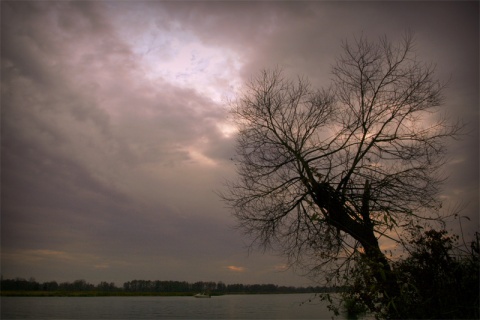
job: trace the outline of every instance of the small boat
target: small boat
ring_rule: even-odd
[[[202,293],[197,293],[199,294],[195,294],[194,297],[197,298],[211,298],[211,295],[210,294]]]

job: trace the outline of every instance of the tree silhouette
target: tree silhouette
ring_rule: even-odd
[[[232,104],[232,115],[239,129],[235,161],[239,178],[227,183],[227,191],[221,195],[232,210],[242,230],[253,237],[253,243],[266,248],[271,247],[286,255],[291,264],[303,265],[309,261],[316,261],[311,271],[327,272],[333,277],[341,272],[355,254],[364,256],[371,270],[372,278],[387,301],[398,295],[398,286],[388,260],[379,245],[378,239],[385,236],[398,241],[404,227],[413,224],[419,219],[442,219],[434,214],[440,205],[437,195],[443,178],[439,170],[445,162],[445,138],[456,137],[461,127],[435,115],[443,100],[442,93],[444,85],[434,77],[434,65],[419,62],[415,54],[413,37],[408,33],[396,45],[384,37],[373,43],[364,37],[343,44],[343,52],[332,67],[333,81],[331,88],[324,90],[314,90],[307,79],[300,77],[294,80],[287,79],[281,70],[264,70],[247,84],[246,88]]]

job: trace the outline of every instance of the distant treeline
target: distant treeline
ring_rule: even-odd
[[[28,280],[21,278],[13,279],[2,279],[0,285],[0,291],[60,291],[73,292],[86,291],[144,293],[148,292],[163,293],[181,293],[204,292],[209,292],[213,294],[226,294],[247,293],[251,294],[260,293],[317,293],[338,291],[338,288],[323,287],[317,286],[302,287],[284,286],[280,286],[272,284],[226,284],[222,282],[204,282],[202,281],[191,283],[184,281],[167,281],[133,280],[124,283],[122,287],[118,287],[112,282],[108,283],[103,281],[96,285],[89,283],[84,280],[76,280],[72,282],[65,282],[57,283],[56,281],[42,282],[37,282],[33,277]]]

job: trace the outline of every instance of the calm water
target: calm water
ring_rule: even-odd
[[[308,304],[308,300],[314,295],[306,294],[287,294],[283,295],[228,295],[216,297],[209,299],[199,299],[191,297],[41,297],[1,297],[1,319],[331,319],[333,314],[328,311],[325,303],[317,301]],[[337,319],[346,319],[342,316]]]

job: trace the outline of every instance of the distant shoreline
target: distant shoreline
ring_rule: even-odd
[[[191,283],[185,281],[157,280],[133,280],[124,283],[122,287],[118,287],[112,282],[108,283],[103,281],[96,285],[89,283],[82,279],[76,280],[72,282],[62,282],[50,281],[41,283],[32,278],[28,280],[22,278],[8,279],[2,278],[0,282],[0,296],[25,297],[91,297],[114,296],[190,296],[200,293],[208,293],[213,296],[218,296],[226,294],[277,294],[300,293],[325,293],[338,291],[342,288],[334,287],[322,287],[318,286],[300,287],[289,287],[272,284],[226,284],[220,281],[216,282],[210,281],[206,282],[202,281]]]
[[[184,297],[192,297],[197,293],[193,292],[129,292],[119,291],[113,292],[91,291],[0,291],[0,296],[3,297],[123,297],[146,296],[171,297],[171,296]],[[300,293],[286,292],[237,292],[233,293],[211,293],[212,297],[226,295],[246,295],[269,294],[298,294]]]
[[[192,296],[196,293],[188,292],[134,292],[114,291],[110,292],[100,291],[1,291],[0,296],[5,297],[91,297],[114,296]]]

